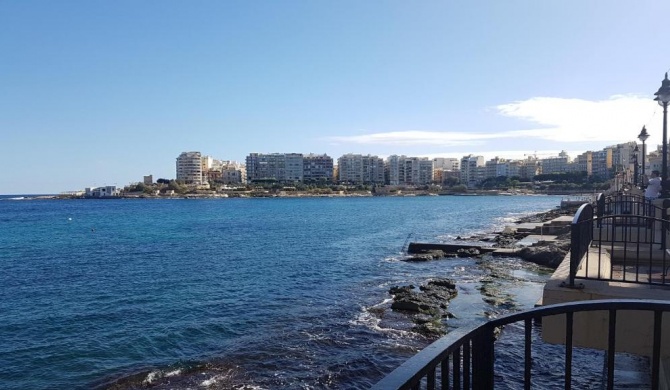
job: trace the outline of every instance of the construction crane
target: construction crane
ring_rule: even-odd
[[[549,153],[551,152],[544,153],[540,153],[538,154],[537,151],[533,151],[535,152],[531,154],[524,154],[525,157],[529,156],[533,156],[536,160],[538,155],[543,156],[554,155],[556,154],[554,153]]]

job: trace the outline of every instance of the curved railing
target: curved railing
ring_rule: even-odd
[[[564,389],[572,388],[574,313],[585,312],[606,311],[608,314],[606,368],[603,374],[607,389],[613,389],[617,340],[617,315],[621,310],[653,313],[650,361],[651,373],[651,389],[655,390],[659,388],[659,379],[663,322],[663,313],[670,312],[670,302],[647,300],[593,300],[546,306],[527,311],[511,314],[485,323],[471,330],[458,329],[438,340],[407,361],[372,387],[373,390],[414,389],[492,389],[496,386],[494,372],[496,333],[504,326],[519,322],[524,324],[523,363],[524,371],[523,380],[525,389],[531,389],[531,384],[533,361],[543,356],[532,356],[532,329],[545,317],[565,314]],[[621,334],[622,338],[630,338],[631,334]]]
[[[602,200],[598,198],[602,203],[602,212],[597,213],[599,217],[605,215],[622,215],[626,214],[639,215],[658,215],[662,212],[663,208],[655,205],[650,200],[646,199],[643,195],[639,194],[618,193],[613,195],[603,196]],[[600,202],[596,204],[600,207]]]
[[[570,277],[569,282],[570,286],[574,286],[574,281],[578,268],[581,264],[581,261],[587,256],[590,245],[593,239],[593,221],[594,219],[593,206],[589,204],[583,204],[578,210],[575,215],[571,227],[571,238],[570,261]]]

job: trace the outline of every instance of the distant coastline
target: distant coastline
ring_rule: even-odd
[[[217,199],[240,198],[330,198],[353,197],[405,197],[428,196],[526,196],[559,195],[571,196],[584,194],[584,191],[534,191],[514,192],[491,190],[487,191],[453,192],[448,191],[432,192],[422,190],[398,192],[342,191],[324,194],[305,191],[281,191],[273,192],[264,190],[258,191],[233,191],[222,193],[197,193],[164,195],[142,194],[123,194],[118,196],[96,197],[68,194],[47,194],[33,195],[29,194],[17,195],[0,195],[0,200],[12,200],[16,201],[29,200],[64,200],[137,199]]]

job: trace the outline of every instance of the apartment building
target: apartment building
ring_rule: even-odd
[[[461,158],[460,168],[461,176],[460,174],[461,183],[470,188],[474,187],[485,179],[485,160],[483,156],[477,156],[469,155]]]
[[[456,158],[444,158],[440,157],[433,159],[433,165],[435,170],[440,169],[448,171],[460,171],[460,160]]]
[[[317,182],[324,183],[328,183],[332,182],[333,174],[333,158],[325,154],[320,155],[314,154],[309,154],[304,156],[303,157],[303,179],[305,183],[312,183]]]
[[[245,165],[235,161],[223,161],[221,168],[221,181],[225,184],[241,184],[246,183],[247,178]]]
[[[298,153],[277,153],[269,154],[251,153],[246,158],[246,172],[248,183],[257,182],[271,181],[282,182],[303,182],[303,155]]]
[[[187,184],[201,185],[204,181],[203,176],[203,167],[202,156],[200,152],[183,152],[176,158],[176,178],[178,181],[182,181]]]
[[[634,159],[634,150],[637,145],[635,142],[628,142],[630,143],[618,144],[613,146],[607,147],[612,150],[612,165],[616,171],[620,171],[624,170],[632,164]],[[639,151],[641,148],[639,146]]]
[[[432,183],[434,179],[433,165],[433,161],[427,158],[413,157],[392,155],[387,158],[385,165],[385,183],[392,185],[424,185]]]
[[[569,166],[571,162],[570,157],[568,156],[566,151],[562,151],[558,156],[554,157],[543,158],[539,160],[542,174],[553,174],[564,173],[569,171]]]
[[[599,151],[592,152],[592,176],[602,179],[608,179],[613,177],[612,152],[614,151],[610,148],[606,148]]]
[[[385,180],[384,175],[384,163],[383,159],[377,156],[354,154],[348,154],[341,156],[338,160],[338,179],[340,183],[363,184],[384,184]]]
[[[460,160],[455,158],[433,158],[433,182],[438,183],[444,184],[447,179],[453,178],[460,179]]]
[[[586,172],[587,176],[591,176],[593,171],[592,166],[593,168],[593,156],[591,151],[587,151],[577,156],[573,162],[572,166],[570,167],[570,171],[577,172]]]
[[[509,161],[503,158],[497,157],[490,160],[485,163],[485,178],[507,177],[511,176],[509,170]]]

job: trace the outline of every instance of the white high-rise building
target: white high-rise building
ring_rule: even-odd
[[[486,170],[485,167],[485,160],[483,156],[477,156],[470,155],[462,157],[460,166],[461,172],[461,182],[470,188],[474,187],[482,181],[483,181]]]
[[[251,153],[246,158],[247,182],[262,181],[297,182],[303,182],[303,155],[298,153],[290,153],[286,154],[280,153],[267,154]]]
[[[178,181],[182,181],[187,184],[194,184],[199,185],[203,184],[203,166],[202,157],[200,152],[182,152],[176,160],[176,178]]]

